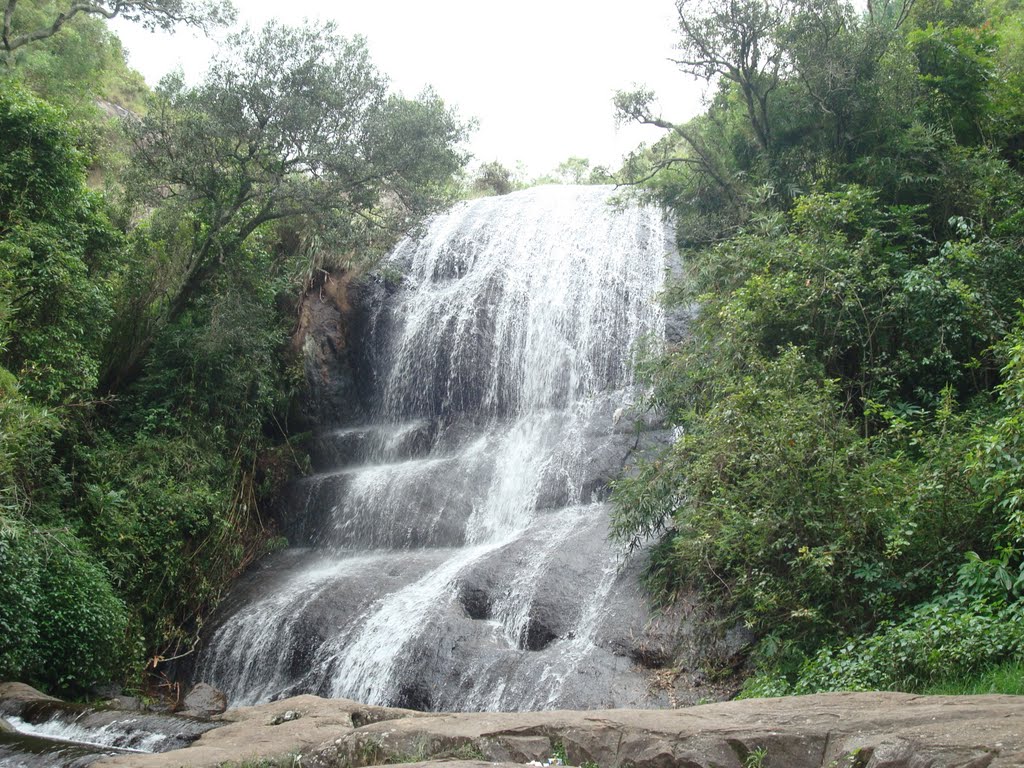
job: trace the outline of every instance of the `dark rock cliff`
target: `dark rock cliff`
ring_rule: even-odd
[[[350,296],[352,281],[352,272],[336,273],[319,270],[299,302],[297,327],[293,339],[293,346],[302,359],[308,393],[303,403],[304,415],[312,426],[326,421],[338,421],[350,419],[358,414],[360,407],[353,368],[352,353],[352,336],[355,314]]]

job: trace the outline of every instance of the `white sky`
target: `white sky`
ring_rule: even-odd
[[[664,116],[679,121],[699,112],[702,89],[672,65],[674,0],[504,0],[288,0],[235,0],[241,22],[258,28],[283,7],[288,11],[283,23],[299,23],[304,19],[334,18],[344,35],[363,34],[376,66],[390,77],[394,88],[413,97],[428,83],[464,117],[475,117],[480,125],[468,145],[478,162],[498,160],[512,168],[522,161],[531,176],[547,172],[571,155],[586,157],[593,163],[618,167],[622,156],[641,142],[655,142],[662,132],[643,126],[615,126],[611,97],[616,90],[644,84],[657,92]],[[173,68],[181,67],[190,81],[198,81],[217,43],[183,28],[173,35],[147,32],[139,26],[118,20],[112,25],[128,50],[130,62],[152,85]]]

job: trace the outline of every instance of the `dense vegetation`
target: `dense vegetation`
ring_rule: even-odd
[[[463,125],[434,92],[410,99],[391,93],[359,38],[346,39],[330,26],[292,28],[275,24],[231,38],[202,83],[191,87],[172,74],[153,92],[126,66],[119,43],[96,16],[78,15],[63,22],[59,33],[11,46],[6,41],[47,26],[61,5],[50,0],[9,2],[0,85],[0,675],[74,693],[109,680],[139,681],[142,668],[189,652],[205,616],[231,578],[278,541],[264,504],[303,460],[288,440],[304,427],[293,406],[301,369],[289,346],[297,300],[316,269],[370,260],[418,217],[445,199],[462,164]],[[231,14],[222,4],[168,3],[116,4],[146,23],[216,22]]]
[[[631,156],[620,175],[674,211],[687,268],[665,299],[678,307],[697,307],[687,338],[644,365],[656,405],[679,430],[677,442],[616,485],[615,535],[635,545],[650,539],[648,582],[658,602],[697,588],[720,605],[725,626],[742,623],[753,631],[751,694],[847,688],[972,689],[988,684],[1021,693],[1024,627],[1024,13],[1016,0],[889,0],[859,10],[839,0],[678,0],[680,68],[710,83],[708,109],[689,123],[674,124],[653,112],[654,94],[641,90],[617,95],[619,118],[663,126],[664,140]],[[138,680],[142,667],[190,652],[205,616],[234,575],[279,542],[264,504],[304,461],[289,441],[305,427],[293,404],[301,375],[288,342],[299,297],[317,269],[371,260],[418,217],[454,193],[464,127],[434,92],[411,99],[392,94],[359,41],[330,28],[271,26],[233,38],[198,86],[169,75],[153,92],[126,66],[120,45],[99,17],[114,6],[53,22],[66,8],[56,0],[6,2],[0,84],[0,675],[77,693],[102,680]],[[224,3],[118,3],[143,24],[219,24],[232,16]],[[524,185],[509,168],[487,162],[465,193],[502,194]],[[609,171],[571,157],[543,181],[607,182]]]
[[[750,694],[886,687],[922,691],[944,682],[977,678],[998,667],[1019,671],[1024,652],[1024,318],[1024,177],[1024,13],[1017,2],[963,0],[869,3],[865,12],[839,0],[678,0],[680,67],[712,84],[707,111],[685,124],[673,124],[653,112],[653,94],[642,90],[617,95],[620,117],[665,127],[664,140],[631,156],[626,169],[633,181],[676,213],[687,276],[667,293],[670,304],[698,307],[688,338],[645,365],[656,403],[679,430],[677,442],[616,485],[615,534],[634,544],[653,538],[647,579],[658,601],[669,602],[683,590],[697,588],[720,604],[726,624],[744,623],[756,636]]]

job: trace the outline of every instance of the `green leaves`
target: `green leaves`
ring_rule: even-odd
[[[1024,550],[1024,321],[1020,321],[997,347],[1006,362],[1002,370],[1004,379],[998,388],[998,408],[992,419],[978,429],[975,445],[967,465],[967,472],[980,485],[983,502],[994,511],[1004,526],[999,539],[1000,544],[1019,554]]]
[[[466,161],[458,146],[466,130],[457,117],[431,90],[412,100],[388,93],[386,78],[372,65],[363,39],[342,37],[333,24],[308,24],[296,28],[270,22],[262,31],[237,34],[212,64],[202,85],[187,87],[179,76],[169,76],[161,83],[144,118],[125,126],[135,149],[129,194],[159,208],[154,218],[188,219],[193,227],[172,233],[173,273],[146,306],[135,305],[136,318],[150,320],[132,343],[118,350],[103,379],[112,391],[138,378],[145,359],[161,327],[178,319],[218,277],[227,277],[252,243],[283,221],[311,238],[324,234],[338,253],[355,252],[368,262],[440,200],[453,173]]]
[[[948,126],[959,142],[966,144],[977,143],[985,137],[989,126],[985,124],[989,105],[989,82],[994,74],[994,64],[992,58],[996,45],[995,33],[989,28],[948,27],[941,23],[936,25],[929,23],[925,28],[912,31],[908,36],[908,45],[917,58],[921,82],[931,92],[924,109],[931,120],[941,125]]]
[[[58,2],[55,9],[45,8],[43,13],[36,9],[31,21],[24,12],[18,12],[18,0],[6,0],[4,6],[2,38],[0,48],[9,54],[25,46],[31,45],[57,34],[70,21],[80,14],[94,15],[109,19],[119,16],[134,21],[138,21],[150,29],[170,29],[178,23],[190,24],[204,28],[227,23],[234,19],[235,12],[233,6],[225,0],[204,0],[197,2],[186,0],[123,0],[90,3]]]
[[[50,405],[80,399],[90,394],[98,378],[99,355],[112,309],[109,276],[119,257],[120,239],[105,216],[101,200],[84,188],[85,166],[61,113],[16,87],[0,93],[0,268],[0,303],[5,311],[6,349],[0,358],[5,366],[18,374],[25,392]]]
[[[870,634],[855,637],[836,645],[827,645],[802,664],[792,682],[779,675],[765,675],[751,679],[744,690],[744,696],[794,695],[828,691],[861,690],[890,690],[923,691],[943,681],[976,677],[999,663],[1020,658],[1024,651],[1024,608],[1020,602],[981,599],[970,592],[957,591],[915,607],[897,622],[885,622]]]
[[[939,245],[929,240],[919,207],[880,205],[876,192],[853,185],[837,192],[799,197],[782,227],[745,233],[690,255],[688,279],[673,298],[701,305],[688,337],[661,360],[646,364],[656,399],[682,433],[672,447],[616,484],[613,535],[634,545],[646,538],[664,538],[651,563],[651,579],[663,601],[685,585],[698,585],[759,634],[774,634],[787,655],[811,651],[834,634],[864,631],[951,582],[964,550],[990,551],[1004,513],[980,501],[964,462],[975,444],[972,419],[958,411],[957,396],[975,397],[990,343],[999,336],[1024,273],[1011,274],[1017,255],[997,242],[966,230],[964,240]],[[999,491],[1008,508],[1014,506],[1012,491]]]
[[[0,515],[0,676],[27,680],[47,688],[79,692],[96,683],[103,682],[125,674],[135,649],[125,604],[114,595],[105,571],[84,550],[79,540],[63,531],[30,527]]]

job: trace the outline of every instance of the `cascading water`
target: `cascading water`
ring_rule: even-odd
[[[636,443],[629,418],[621,418],[636,397],[632,367],[637,345],[664,334],[664,319],[654,297],[661,287],[672,238],[658,210],[633,204],[612,204],[609,187],[547,187],[460,204],[399,245],[388,259],[388,272],[401,272],[401,286],[371,311],[363,339],[374,396],[371,422],[322,434],[320,454],[332,457],[333,467],[303,481],[297,493],[303,545],[273,556],[228,600],[195,675],[225,690],[236,706],[305,691],[381,704],[438,709],[514,709],[641,704],[647,690],[614,636],[624,631],[622,600],[639,604],[634,581],[619,571],[617,554],[607,542],[607,485]]]

